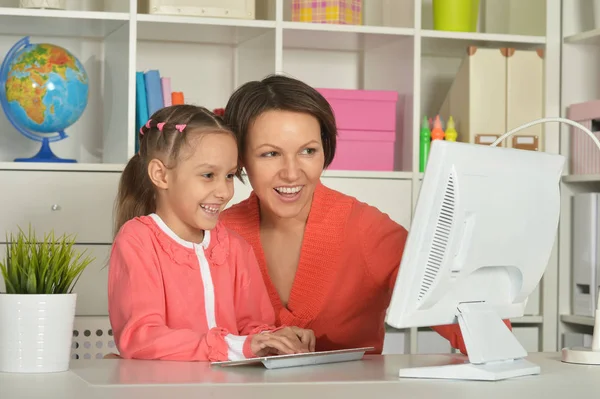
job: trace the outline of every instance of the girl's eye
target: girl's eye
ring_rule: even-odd
[[[231,173],[227,175],[227,179],[233,179],[235,176],[235,174]]]
[[[210,179],[214,177],[214,174],[212,173],[209,173],[201,175],[206,178]]]
[[[317,150],[314,148],[307,148],[302,151],[302,154],[309,155],[313,155]]]
[[[269,152],[264,153],[260,156],[263,157],[272,157],[278,154],[275,151],[271,151]]]

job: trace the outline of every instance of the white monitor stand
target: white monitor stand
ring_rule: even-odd
[[[434,141],[403,256],[386,321],[391,326],[399,328],[444,325],[458,322],[468,353],[468,361],[431,367],[400,369],[400,377],[494,380],[540,373],[540,368],[526,360],[527,352],[502,320],[522,316],[528,297],[538,284],[548,263],[555,240],[560,212],[560,181],[565,159],[560,155],[455,142]]]

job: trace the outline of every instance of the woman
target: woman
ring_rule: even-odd
[[[390,301],[407,236],[407,230],[375,208],[324,186],[320,181],[321,174],[334,158],[337,132],[334,116],[329,104],[316,90],[302,82],[285,76],[276,75],[244,84],[234,92],[227,104],[224,117],[238,137],[239,153],[253,190],[248,199],[223,212],[222,221],[248,241],[254,249],[279,323],[312,329],[316,336],[316,350],[329,350],[373,346],[376,353],[382,353],[385,313]],[[451,342],[452,346],[466,352],[458,325],[433,328]]]

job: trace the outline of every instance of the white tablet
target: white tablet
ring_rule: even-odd
[[[230,361],[211,362],[211,365],[225,367],[247,365],[261,363],[268,369],[273,369],[312,365],[352,361],[361,360],[366,352],[375,349],[372,347],[365,347],[363,348],[356,348],[296,354],[268,356],[242,360]]]

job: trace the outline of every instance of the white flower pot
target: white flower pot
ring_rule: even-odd
[[[32,8],[53,9],[66,9],[66,0],[20,0],[20,8]]]
[[[7,294],[0,294],[0,372],[35,373],[46,373],[67,371],[69,366],[76,301],[76,294],[29,295]]]

